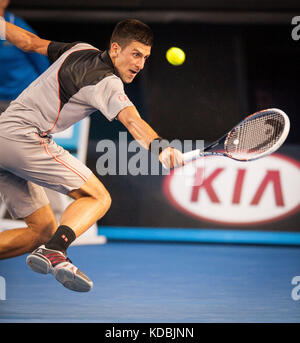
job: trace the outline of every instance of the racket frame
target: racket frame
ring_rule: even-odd
[[[234,160],[244,162],[256,160],[263,157],[268,155],[274,152],[283,144],[287,137],[290,129],[290,122],[289,118],[286,113],[279,109],[275,108],[272,108],[258,111],[248,116],[232,128],[231,130],[216,141],[210,144],[201,151],[201,149],[194,150],[183,154],[184,156],[184,161],[187,162],[200,157],[207,156],[223,156],[228,157]],[[284,129],[281,136],[278,140],[271,148],[264,152],[254,157],[241,159],[235,158],[229,153],[225,151],[224,152],[208,151],[219,145],[224,141],[225,146],[228,139],[229,139],[233,131],[238,127],[242,125],[245,121],[249,121],[249,118],[259,115],[263,116],[265,113],[270,111],[277,112],[283,117],[284,121]]]

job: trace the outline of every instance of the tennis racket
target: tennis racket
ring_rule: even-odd
[[[204,148],[203,150],[199,149],[188,152],[183,154],[184,160],[186,162],[205,156],[225,156],[238,161],[252,161],[270,154],[274,152],[283,144],[287,137],[290,129],[290,122],[288,116],[282,111],[276,108],[272,108],[257,112],[247,117],[227,133],[218,140]],[[217,149],[217,151],[213,151],[213,149]]]

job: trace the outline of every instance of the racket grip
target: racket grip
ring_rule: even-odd
[[[183,156],[184,162],[188,162],[196,159],[200,157],[201,150],[199,149],[195,149],[197,150],[193,150],[183,154]]]

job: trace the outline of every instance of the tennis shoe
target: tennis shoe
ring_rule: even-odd
[[[27,265],[34,271],[43,274],[52,273],[56,279],[58,281],[65,287],[71,290],[81,292],[88,292],[93,286],[93,282],[80,270],[76,266],[72,264],[71,260],[65,256],[63,252],[56,250],[48,249],[43,245],[42,245],[31,253],[26,260]]]

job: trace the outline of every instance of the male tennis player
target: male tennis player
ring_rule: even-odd
[[[0,21],[0,35],[22,50],[37,52],[48,57],[52,65],[26,89],[19,96],[0,117],[0,190],[2,198],[13,218],[23,218],[28,228],[8,230],[0,233],[0,258],[7,258],[33,251],[27,258],[27,264],[33,270],[40,273],[52,273],[58,281],[68,288],[75,291],[89,291],[94,283],[66,257],[66,250],[72,242],[89,228],[107,212],[111,203],[110,195],[104,186],[88,168],[52,140],[51,134],[64,130],[86,116],[98,110],[109,120],[118,119],[144,148],[151,149],[151,144],[161,139],[158,135],[140,116],[137,110],[124,92],[123,82],[130,83],[143,68],[146,60],[150,55],[153,38],[152,30],[145,24],[137,20],[124,20],[116,25],[111,37],[109,50],[102,52],[88,43],[61,43],[42,39],[8,22]],[[58,226],[43,187],[46,187],[71,196],[74,200],[64,213]],[[182,163],[182,153],[170,147],[158,151],[159,158],[165,167],[171,168]]]

